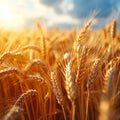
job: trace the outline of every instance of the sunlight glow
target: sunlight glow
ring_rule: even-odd
[[[8,24],[12,21],[12,14],[10,6],[5,2],[2,2],[0,5],[0,19],[2,20],[2,24],[4,22]]]
[[[15,29],[14,28],[20,27],[20,25],[23,25],[22,21],[23,21],[20,15],[19,17],[19,13],[17,13],[17,11],[13,9],[15,8],[13,8],[11,3],[7,1],[0,1],[0,27],[11,29],[11,28]]]

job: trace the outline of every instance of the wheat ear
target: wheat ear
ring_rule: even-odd
[[[113,88],[114,90],[113,85],[114,75],[116,71],[118,66],[119,66],[119,59],[120,61],[119,57],[113,59],[107,64],[106,69],[106,71],[104,76],[103,87],[102,92],[103,90],[103,92],[106,96],[109,101],[113,96]]]
[[[116,37],[116,32],[117,26],[117,22],[118,21],[114,20],[113,21],[111,24],[111,37],[114,38]]]
[[[108,69],[107,70],[105,74],[103,89],[102,90],[105,95],[105,97],[104,95],[100,103],[100,115],[99,120],[104,120],[102,119],[106,120],[109,120],[110,116],[110,110],[109,112],[110,102],[111,97],[112,99],[113,87],[113,79],[114,69],[115,68],[111,67]]]
[[[77,36],[77,37],[74,42],[73,47],[74,53],[77,53],[78,49],[77,51],[78,48],[79,50],[80,44],[85,38],[89,28],[93,21],[93,19],[90,19],[84,26],[80,31]]]
[[[63,111],[64,119],[67,120],[66,117],[65,111],[64,108],[64,104],[65,102],[64,99],[65,101],[64,97],[61,86],[61,84],[57,77],[55,72],[51,72],[51,77],[52,89],[55,95],[58,102],[61,106]]]
[[[90,86],[92,84],[93,84],[97,75],[99,70],[100,60],[99,59],[95,59],[95,60],[92,66],[90,74],[88,79],[87,86],[88,90]]]
[[[43,58],[46,59],[46,39],[47,38],[43,37],[42,45],[43,47],[42,48]]]
[[[69,57],[67,58],[71,60],[68,60],[67,64],[66,62],[65,75],[65,80],[66,78],[65,83],[65,85],[68,98],[71,102],[72,104],[72,120],[75,120],[75,101],[77,94],[77,88],[76,87],[74,74],[72,68],[72,63],[71,59],[70,58],[71,58],[69,54],[68,56]]]
[[[20,96],[17,100],[14,105],[16,106],[20,106],[24,103],[25,99],[29,98],[29,97],[38,95],[38,92],[36,90],[32,89],[31,89],[27,91]]]
[[[78,43],[79,43],[85,39],[86,34],[88,30],[88,29],[92,23],[93,21],[93,19],[90,19],[84,26],[80,32],[78,36],[78,40],[77,38]]]
[[[109,33],[112,39],[113,37],[113,40],[116,36],[116,34],[117,22],[118,21],[114,20],[106,27],[108,28],[106,28]]]
[[[74,74],[72,70],[71,62],[68,62],[67,66],[66,64],[65,77],[66,79],[65,84],[68,97],[71,101],[74,101],[76,98],[76,88],[75,81]]]
[[[59,80],[57,78],[55,72],[51,72],[51,78],[52,88],[57,100],[60,105],[64,105],[64,98],[63,93],[61,89],[61,85]]]
[[[99,61],[100,63],[99,59],[95,59],[94,63],[91,70],[87,83],[87,95],[86,108],[86,120],[87,120],[88,112],[89,99],[90,93],[90,85],[94,83],[95,80],[99,70]]]
[[[114,67],[109,67],[111,68],[107,69],[104,79],[104,84],[103,82],[104,86],[103,84],[103,90],[102,90],[105,95],[106,95],[107,99],[111,99],[113,91],[113,76],[115,71]]]
[[[79,49],[77,54],[78,54],[77,62],[78,60],[78,65],[76,77],[75,81],[77,84],[78,86],[80,83],[80,81],[82,77],[83,77],[86,70],[86,66],[85,65],[87,58],[87,57],[89,54],[90,53],[89,50],[87,50],[85,46],[82,46],[82,52],[80,57],[80,53]]]

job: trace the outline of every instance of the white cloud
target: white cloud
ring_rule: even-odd
[[[68,0],[64,0],[63,3],[62,1],[60,5],[59,3],[59,7],[61,11],[61,13],[67,13],[72,10],[74,9],[74,5],[73,2],[67,3],[69,2],[65,2]]]
[[[81,23],[80,22],[78,19],[74,18],[73,18],[66,12],[68,11],[72,9],[73,9],[74,5],[71,3],[68,5],[65,4],[65,0],[60,4],[61,11],[62,9],[63,11],[64,12],[58,13],[57,14],[55,10],[57,10],[53,8],[55,7],[48,7],[45,5],[41,3],[37,4],[39,6],[37,6],[39,10],[39,15],[42,19],[43,17],[43,21],[45,18],[45,21],[48,27],[51,27],[55,25],[56,26],[59,24],[74,24],[72,25],[77,24]],[[67,11],[64,11],[65,9]]]
[[[54,16],[47,20],[50,21],[51,21],[51,27],[53,24],[56,25],[61,23],[68,24],[79,24],[79,20],[77,19],[72,18],[68,15],[58,15],[54,13],[51,15]]]

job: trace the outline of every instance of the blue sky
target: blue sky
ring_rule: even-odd
[[[0,27],[4,27],[8,29],[10,28],[17,29],[22,29],[28,27],[33,26],[34,21],[39,20],[42,24],[44,26],[49,28],[52,27],[56,26],[63,27],[67,27],[71,26],[74,27],[78,26],[93,15],[95,16],[96,23],[102,21],[100,20],[104,20],[104,22],[99,24],[103,25],[102,24],[109,18],[111,19],[115,17],[117,18],[119,17],[120,7],[120,0],[0,0]]]

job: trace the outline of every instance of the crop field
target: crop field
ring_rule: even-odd
[[[117,22],[118,21],[114,20],[103,28],[98,30],[91,29],[94,19],[89,19],[83,26],[81,29],[62,30],[58,28],[51,30],[44,30],[39,23],[36,23],[36,30],[10,31],[0,29],[0,120],[120,120],[120,33],[117,27]]]

